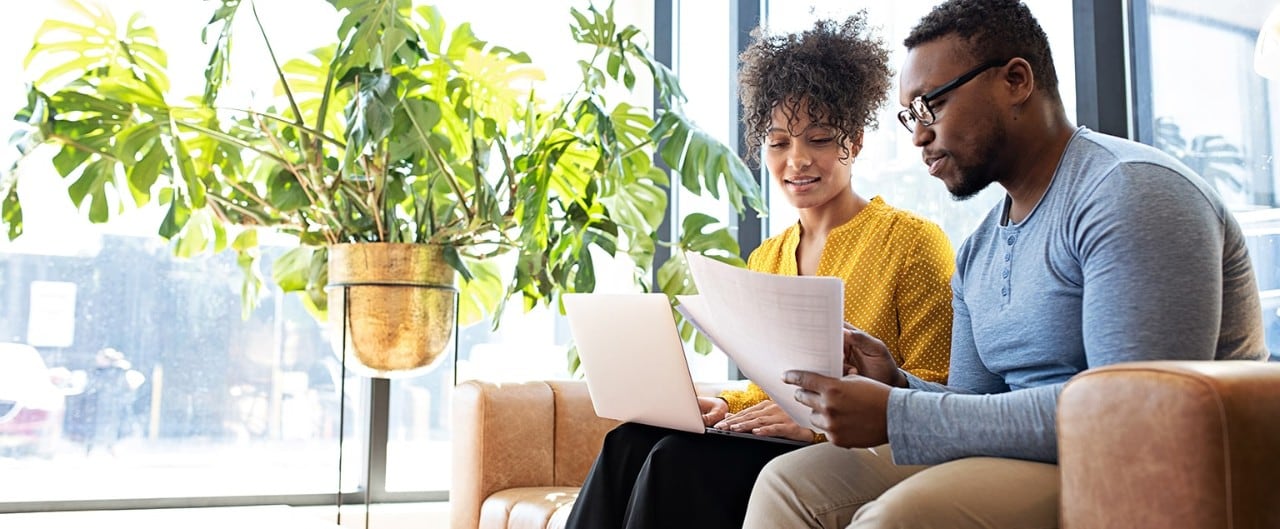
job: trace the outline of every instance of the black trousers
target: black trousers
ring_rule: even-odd
[[[796,445],[741,438],[690,433],[626,422],[608,433],[601,452],[594,463],[567,520],[566,529],[668,529],[686,527],[703,529],[724,528],[740,529],[755,478],[766,463],[775,457],[800,447]]]

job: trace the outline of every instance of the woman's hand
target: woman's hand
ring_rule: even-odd
[[[704,424],[704,426],[711,426],[725,419],[729,410],[728,404],[724,399],[704,397],[697,397]]]
[[[749,408],[728,416],[713,426],[718,429],[740,432],[751,433],[757,435],[786,438],[803,441],[812,441],[814,437],[814,432],[795,423],[785,412],[782,408],[772,401],[763,401]]]

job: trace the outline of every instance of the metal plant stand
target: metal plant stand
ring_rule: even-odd
[[[342,516],[343,496],[342,489],[343,457],[345,433],[345,407],[348,351],[347,350],[347,332],[350,303],[343,302],[341,329],[341,362],[338,405],[339,409],[337,474],[336,503],[337,512],[336,519],[337,525],[342,526]],[[459,294],[457,289],[450,286],[428,285],[415,285],[414,288],[449,290],[453,291],[454,319],[454,330],[452,334],[453,384],[457,385],[458,345],[458,314]],[[371,489],[372,452],[371,447],[366,447],[366,455],[363,498],[364,508],[364,529],[370,529]],[[350,287],[355,284],[343,284],[344,300],[351,300]],[[399,284],[362,283],[359,285],[404,287],[407,285]]]

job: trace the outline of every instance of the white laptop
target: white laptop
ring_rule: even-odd
[[[563,295],[570,330],[578,349],[582,367],[596,414],[602,417],[695,433],[708,433],[803,445],[810,442],[721,430],[704,426],[698,405],[696,392],[669,302],[664,294],[579,294]]]

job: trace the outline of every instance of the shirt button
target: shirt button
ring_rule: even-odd
[[[1005,287],[1001,289],[1002,296],[1008,296],[1008,289],[1009,288]]]
[[[1004,278],[1008,278],[1010,273],[1009,269],[1004,269],[1002,272],[1002,277]]]
[[[1010,246],[1014,244],[1016,240],[1016,236],[1011,235],[1007,238],[1007,242]]]
[[[1010,262],[1011,260],[1011,254],[1007,253],[1005,254],[1004,255],[1004,261],[1006,262]]]

